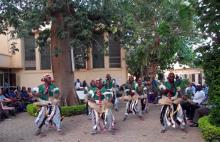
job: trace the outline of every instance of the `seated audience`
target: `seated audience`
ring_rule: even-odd
[[[197,89],[198,89],[194,96],[193,95],[192,100],[187,99],[183,97],[184,100],[186,100],[182,102],[181,105],[184,111],[185,109],[186,113],[186,114],[189,120],[192,120],[196,109],[200,108],[200,106],[203,101],[204,99],[205,101],[205,94],[202,89],[202,86],[200,85],[198,85]]]

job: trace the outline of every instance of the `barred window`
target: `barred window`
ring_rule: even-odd
[[[120,68],[121,66],[121,55],[120,51],[121,49],[120,47],[120,43],[119,39],[118,39],[112,34],[110,34],[109,39],[109,64],[110,68]]]
[[[94,34],[93,38],[94,37],[92,48],[93,60],[93,68],[104,68],[104,40],[102,35],[98,34]]]
[[[26,37],[25,36],[24,41],[25,57],[25,69],[28,70],[36,70],[36,65],[35,50],[35,39],[33,35],[32,35],[28,37]]]
[[[41,70],[44,70],[51,69],[51,61],[50,48],[49,47],[45,47],[47,48],[43,48],[40,52],[41,62]]]
[[[192,82],[195,82],[195,74],[192,74]]]
[[[74,54],[75,68],[78,69],[85,69],[86,67],[86,63],[87,57],[86,48],[84,47],[80,47],[78,48],[74,48],[73,51],[74,49]]]
[[[201,84],[202,84],[202,73],[199,73],[198,76],[198,83]]]

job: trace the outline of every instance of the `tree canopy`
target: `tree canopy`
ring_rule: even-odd
[[[206,83],[208,84],[209,88],[209,102],[213,107],[211,113],[210,121],[216,125],[220,126],[220,115],[219,111],[220,107],[220,97],[219,95],[220,89],[219,85],[220,83],[219,79],[220,75],[220,65],[219,67],[220,61],[220,2],[217,0],[201,0],[195,3],[194,4],[194,5],[197,11],[198,19],[199,20],[197,24],[198,28],[200,28],[202,33],[204,34],[203,40],[212,39],[202,45],[196,50],[199,53],[200,57],[199,55],[200,62],[204,70]]]
[[[127,63],[129,67],[130,72],[133,73],[138,72],[142,74],[147,70],[155,63],[161,70],[166,69],[173,63],[178,62],[184,64],[190,64],[195,55],[192,50],[192,46],[198,36],[194,21],[194,10],[192,6],[189,2],[182,0],[149,0],[151,1],[140,0],[136,1],[132,1],[124,7],[125,15],[122,19],[122,22],[124,22],[123,41],[124,45],[128,50],[127,59]],[[132,66],[135,64],[137,66]]]

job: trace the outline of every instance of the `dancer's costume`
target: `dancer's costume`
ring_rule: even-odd
[[[36,126],[38,131],[42,131],[41,130],[44,124],[45,125],[47,130],[49,126],[52,125],[56,126],[57,131],[61,131],[61,117],[59,103],[60,102],[59,100],[54,98],[49,101],[41,101],[34,104],[40,106],[41,106],[40,112],[39,113],[35,121],[35,126]]]
[[[179,98],[177,98],[177,89],[175,83],[165,82],[164,86],[165,87],[163,88],[167,90],[164,96],[159,101],[159,103],[163,105],[161,109],[160,120],[162,127],[162,131],[160,132],[165,132],[165,131],[168,127],[172,127],[175,128],[178,126],[179,126],[183,129],[185,128],[186,122],[185,115],[180,104],[181,99]]]
[[[89,92],[91,94],[92,98],[93,99],[88,100],[88,104],[91,109],[92,107],[92,120],[93,130],[92,134],[97,133],[97,131],[102,131],[100,130],[108,129],[110,132],[114,126],[114,117],[112,111],[112,104],[111,100],[112,98],[112,94],[111,92],[107,92],[105,87],[98,89],[97,86],[94,90]]]
[[[111,79],[109,80],[107,79],[104,81],[105,87],[107,90],[108,91],[112,93],[113,95],[112,104],[113,102],[114,108],[117,112],[119,108],[119,99],[117,95],[118,90],[117,90],[116,86],[116,82],[115,79]]]
[[[140,98],[141,106],[141,111],[143,112],[147,112],[148,110],[147,111],[148,107],[147,92],[144,87],[143,85],[139,85],[136,87],[136,91],[137,93],[140,97],[144,97],[141,99]]]
[[[120,97],[124,100],[127,100],[126,106],[125,115],[123,120],[125,121],[130,113],[135,114],[133,115],[138,114],[139,117],[142,118],[142,114],[141,103],[140,99],[144,97],[143,96],[139,96],[135,90],[137,90],[136,87],[137,89],[137,84],[134,82],[130,83],[127,83],[125,91],[125,96]]]

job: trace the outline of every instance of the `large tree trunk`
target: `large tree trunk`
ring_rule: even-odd
[[[55,80],[55,84],[60,88],[62,105],[74,105],[79,103],[77,96],[74,89],[75,89],[74,84],[74,74],[72,70],[70,46],[69,41],[69,35],[68,35],[63,39],[59,38],[57,33],[58,29],[58,27],[64,29],[64,31],[68,32],[68,29],[65,29],[63,18],[63,14],[61,13],[56,13],[55,18],[56,19],[52,22],[51,31],[51,41],[52,61],[52,67],[53,75]]]
[[[150,63],[150,65],[148,67],[147,72],[147,76],[150,78],[151,82],[154,78],[155,79],[157,72],[158,67],[158,63]]]

